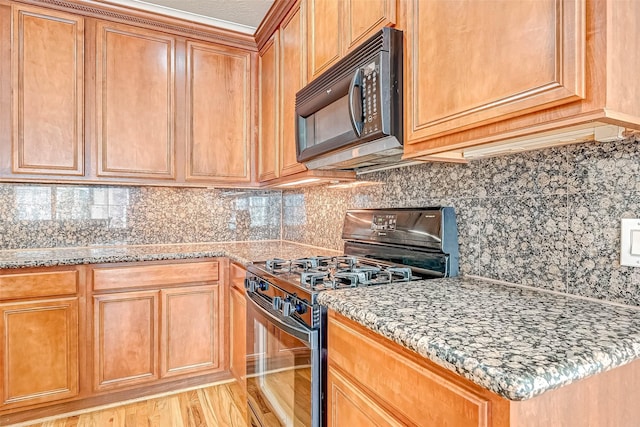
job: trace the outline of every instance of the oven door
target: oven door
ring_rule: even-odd
[[[321,374],[320,369],[321,363],[318,330],[312,330],[292,317],[286,317],[272,308],[271,301],[257,293],[247,292],[247,396],[251,425],[259,427],[284,426],[299,426],[320,427],[321,407],[320,384]]]

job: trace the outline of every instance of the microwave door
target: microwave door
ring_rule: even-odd
[[[362,127],[362,92],[360,88],[360,78],[356,75],[350,74],[343,79],[346,82],[339,82],[331,88],[332,101],[320,107],[307,116],[298,115],[298,123],[297,160],[301,162],[356,143],[359,138]],[[339,89],[339,97],[334,97]]]

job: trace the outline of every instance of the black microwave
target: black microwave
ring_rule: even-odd
[[[402,154],[403,105],[402,86],[403,64],[403,35],[401,31],[385,27],[319,76],[296,94],[296,137],[297,159],[311,169],[353,169],[398,161]]]

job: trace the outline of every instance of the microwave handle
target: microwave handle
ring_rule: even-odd
[[[359,67],[355,73],[352,79],[349,87],[348,96],[348,102],[350,118],[352,126],[357,137],[360,137],[362,132],[363,124],[361,121],[357,121],[355,115],[355,109],[358,107],[354,107],[354,93],[356,87],[361,87],[361,71]],[[361,109],[362,100],[362,96],[360,95],[357,101],[358,105]]]

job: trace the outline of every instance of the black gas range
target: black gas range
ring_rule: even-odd
[[[326,310],[315,301],[319,293],[339,289],[374,286],[390,286],[402,282],[456,276],[458,272],[458,249],[457,228],[453,207],[359,210],[347,210],[343,228],[344,254],[339,256],[318,256],[284,260],[275,258],[249,265],[245,284],[248,303],[247,326],[259,328],[249,332],[255,339],[247,341],[247,354],[256,357],[248,357],[247,372],[249,386],[249,406],[256,426],[263,425],[257,402],[266,401],[274,408],[283,426],[296,419],[297,425],[323,426],[326,338]],[[277,401],[278,394],[268,390],[269,379],[290,370],[299,372],[307,368],[310,381],[300,381],[290,386],[301,395],[311,396],[311,401],[304,404],[288,405]],[[285,350],[269,354],[268,348],[280,348]],[[277,331],[269,344],[270,331]]]

